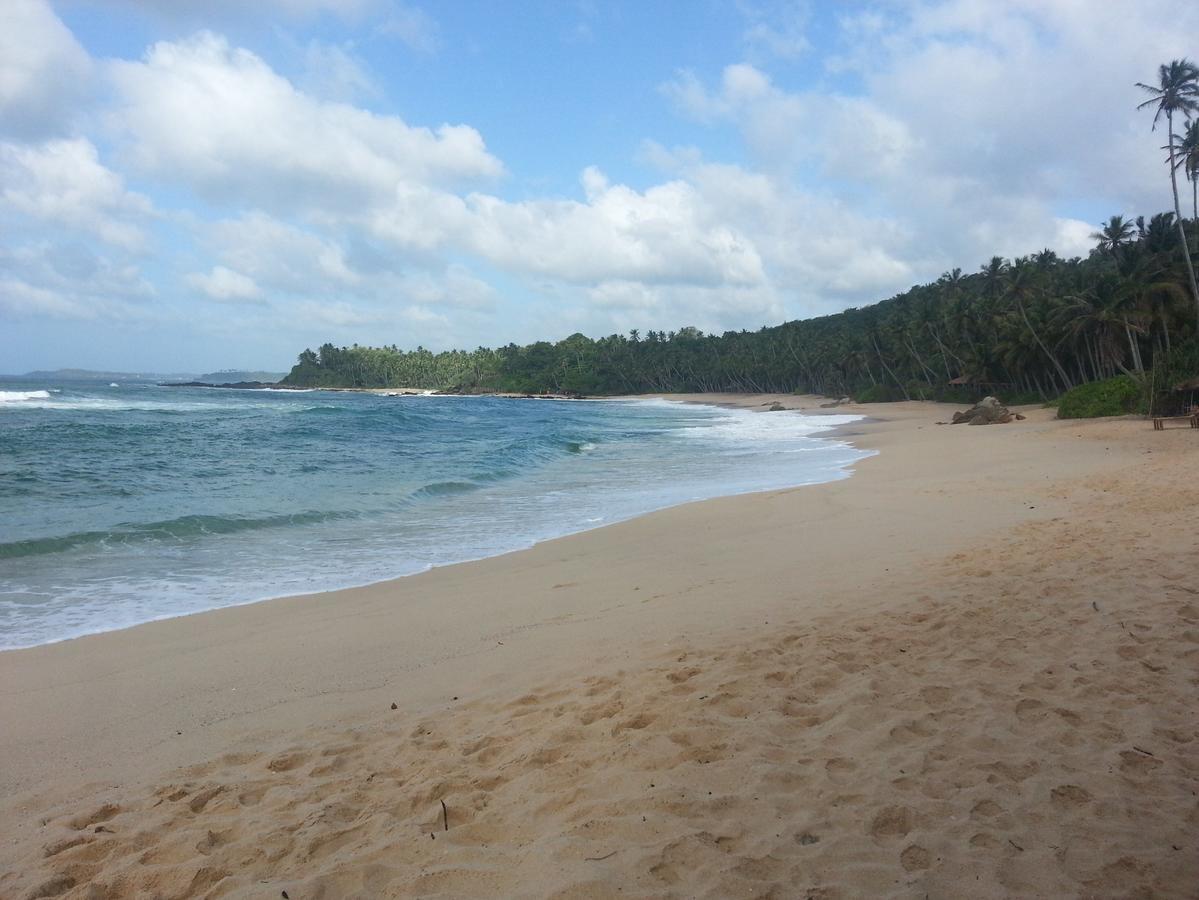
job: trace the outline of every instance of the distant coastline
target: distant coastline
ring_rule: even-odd
[[[158,386],[177,388],[208,388],[246,390],[261,390],[305,392],[318,391],[350,393],[362,393],[383,396],[474,396],[519,399],[570,400],[588,399],[585,395],[574,393],[527,393],[480,390],[437,390],[401,387],[367,387],[327,386],[316,387],[276,382],[251,381],[231,383],[220,383],[191,380],[181,381],[158,382]]]

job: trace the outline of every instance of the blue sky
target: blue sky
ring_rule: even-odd
[[[853,2],[410,2],[406,0],[6,0],[0,12],[0,372],[64,366],[167,371],[288,367],[301,349],[326,341],[445,348],[695,325],[707,330],[752,328],[877,301],[956,266],[972,271],[994,252],[1011,256],[1049,246],[1068,256],[1086,253],[1097,222],[1114,213],[1151,213],[1169,206],[1168,182],[1133,81],[1151,79],[1158,62],[1196,53],[1184,36],[1199,33],[1199,7],[1192,3],[1097,4],[1086,0],[953,0]]]

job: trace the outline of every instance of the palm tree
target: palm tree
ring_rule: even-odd
[[[1153,215],[1145,228],[1142,238],[1142,246],[1144,250],[1156,254],[1168,254],[1172,249],[1175,242],[1173,235],[1175,221],[1175,215],[1171,212],[1161,212]]]
[[[1153,125],[1154,130],[1160,118],[1164,113],[1167,122],[1169,166],[1175,214],[1196,310],[1197,327],[1199,327],[1199,289],[1182,220],[1176,177],[1176,147],[1173,129],[1173,115],[1178,113],[1187,118],[1199,111],[1199,67],[1183,58],[1159,66],[1159,82],[1156,86],[1137,82],[1137,86],[1150,93],[1151,97],[1136,107],[1140,109],[1150,106],[1156,107]]]
[[[1136,232],[1132,223],[1128,221],[1121,215],[1114,215],[1102,227],[1100,231],[1091,234],[1091,238],[1098,241],[1098,248],[1101,252],[1110,253],[1114,256],[1118,256],[1119,248],[1130,241]]]
[[[1176,146],[1178,153],[1177,166],[1183,169],[1185,177],[1191,182],[1192,190],[1192,197],[1193,227],[1199,236],[1199,118],[1188,122],[1182,135],[1175,135]]]
[[[1072,381],[1057,355],[1052,352],[1028,314],[1027,306],[1029,302],[1042,296],[1041,280],[1042,276],[1035,263],[1025,256],[1014,261],[1012,265],[1003,271],[1007,296],[1014,301],[1021,320],[1033,338],[1034,342],[1042,351],[1051,363],[1062,383],[1063,390],[1070,390],[1073,386]]]

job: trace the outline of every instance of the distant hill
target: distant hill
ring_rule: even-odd
[[[192,380],[195,376],[188,373],[135,373],[65,368],[64,369],[31,371],[17,377],[28,380],[37,380],[41,379],[65,381],[74,381],[78,380],[95,381],[157,382],[165,380]]]
[[[217,372],[204,374],[191,378],[179,380],[191,380],[213,384],[227,384],[249,382],[275,383],[282,379],[286,373],[249,370],[222,370]]]

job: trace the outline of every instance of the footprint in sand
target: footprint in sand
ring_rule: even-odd
[[[911,872],[929,869],[931,862],[931,858],[928,850],[918,845],[914,844],[907,847],[900,855],[900,863],[906,871]]]
[[[119,813],[121,809],[117,804],[106,804],[91,812],[80,815],[70,820],[69,824],[71,828],[78,831],[99,823],[107,821]]]
[[[900,838],[905,836],[914,828],[914,817],[912,812],[909,808],[902,806],[887,806],[878,811],[871,822],[868,830],[871,835],[879,839]]]
[[[826,762],[825,767],[826,773],[832,781],[839,783],[843,783],[849,780],[857,768],[857,764],[850,760],[842,758],[832,758]]]
[[[1005,810],[997,803],[989,799],[984,799],[975,804],[971,811],[971,818],[992,818],[1000,814]]]
[[[224,785],[218,785],[204,790],[197,794],[188,804],[190,810],[194,813],[198,814],[203,811],[210,801],[225,791]]]
[[[1120,753],[1121,762],[1120,769],[1124,774],[1142,775],[1151,773],[1162,766],[1161,760],[1138,751],[1128,750]]]
[[[1061,785],[1051,790],[1051,798],[1056,804],[1066,807],[1078,807],[1091,803],[1092,797],[1088,791],[1078,785]]]
[[[267,766],[270,771],[282,773],[291,770],[303,764],[307,760],[307,755],[301,752],[281,754],[271,759]]]

